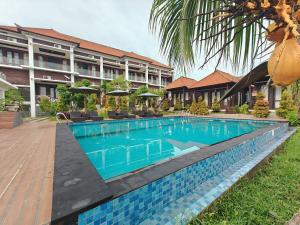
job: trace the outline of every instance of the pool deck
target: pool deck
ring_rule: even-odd
[[[0,167],[0,225],[21,225],[25,224],[36,225],[40,225],[49,224],[51,216],[52,202],[53,168],[55,144],[55,123],[47,121],[29,121],[14,129],[6,130],[0,130],[0,158],[1,162]]]

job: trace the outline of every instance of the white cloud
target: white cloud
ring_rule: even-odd
[[[75,0],[54,0],[50,1],[40,0],[2,0],[0,3],[1,14],[0,19],[0,23],[4,25],[10,25],[17,23],[23,26],[52,28],[63,33],[73,35],[85,39],[128,51],[132,51],[153,58],[162,62],[166,63],[166,58],[159,53],[159,42],[157,36],[152,35],[148,28],[148,22],[152,0],[87,0],[83,1]],[[214,63],[212,63],[202,70],[196,69],[187,75],[198,80],[214,70]],[[221,66],[220,68],[228,72],[232,72],[231,67]]]

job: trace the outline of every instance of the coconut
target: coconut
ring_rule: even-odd
[[[269,60],[268,65],[268,71],[271,78],[276,85],[285,86],[289,85],[300,78],[300,46],[295,38],[292,38],[277,44]]]

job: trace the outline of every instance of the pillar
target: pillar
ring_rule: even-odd
[[[75,72],[75,68],[74,53],[74,47],[70,47],[70,64],[71,80],[71,86],[74,86],[75,82],[75,74],[74,76]]]
[[[30,94],[30,107],[31,117],[36,117],[36,106],[35,91],[35,87],[34,70],[34,58],[33,45],[33,41],[32,37],[28,37],[28,41],[29,63],[29,76]]]
[[[146,68],[145,75],[146,81],[146,85],[148,88],[149,79],[148,75],[149,77],[149,66],[147,63]]]

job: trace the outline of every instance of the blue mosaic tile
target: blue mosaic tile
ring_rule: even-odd
[[[140,188],[78,215],[78,225],[130,224],[128,225],[143,224],[149,225],[154,224],[184,224],[193,216],[202,211],[225,191],[229,188],[275,148],[276,144],[279,140],[278,136],[287,133],[288,126],[284,123],[282,126],[266,133],[251,140],[248,140],[228,150],[196,163],[190,166],[146,185]],[[269,143],[273,143],[272,147]]]

